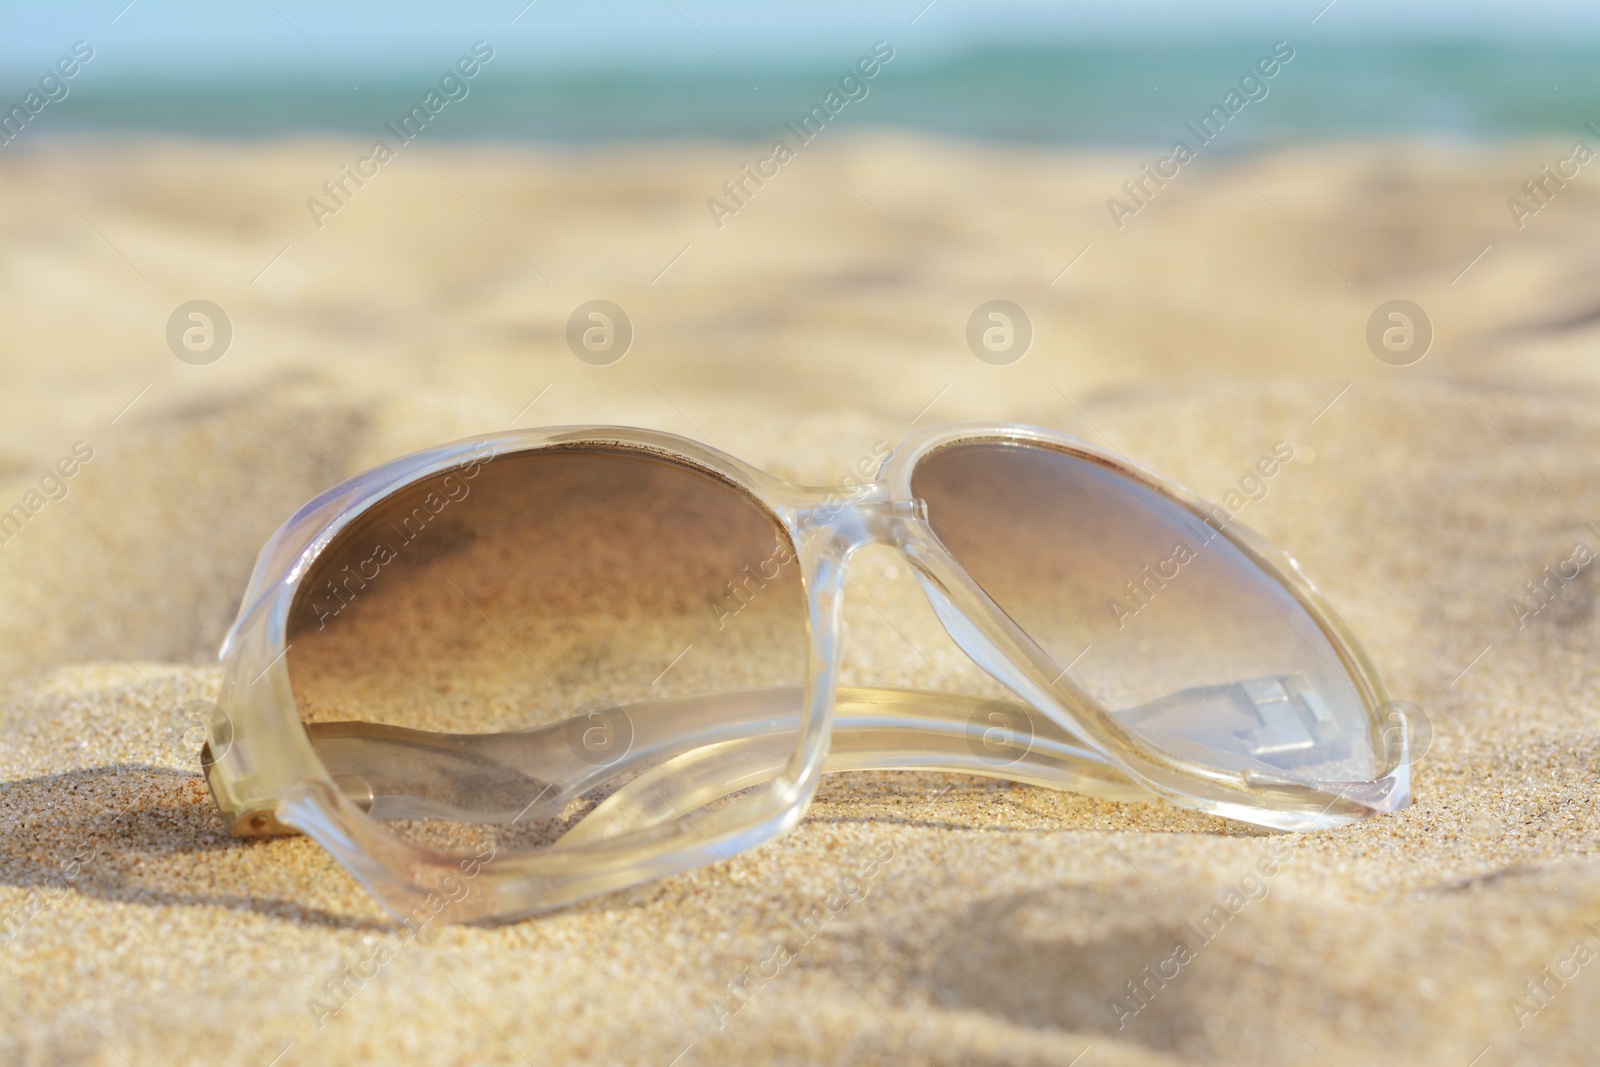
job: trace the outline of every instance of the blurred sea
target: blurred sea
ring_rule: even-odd
[[[1000,142],[1163,147],[1184,134],[1182,125],[1217,104],[1274,42],[1243,39],[1115,46],[1097,42],[971,47],[921,55],[905,45],[834,125],[867,128],[891,127]],[[1581,137],[1585,121],[1600,123],[1600,44],[1587,40],[1542,44],[1525,52],[1497,37],[1453,40],[1306,40],[1212,151],[1241,151],[1277,141],[1419,134],[1467,139],[1566,133]],[[425,137],[564,141],[687,139],[767,140],[822,99],[857,56],[841,51],[835,59],[771,64],[712,61],[696,65],[542,70],[524,56],[502,55],[469,84],[470,92],[429,125]],[[423,61],[359,70],[351,78],[327,65],[302,67],[290,75],[257,66],[199,71],[87,67],[28,137],[115,130],[248,139],[307,132],[379,137],[385,124],[419,101],[455,58],[447,41],[432,69]],[[8,108],[30,87],[29,72],[12,67],[2,82]]]

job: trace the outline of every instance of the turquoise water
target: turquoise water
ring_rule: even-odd
[[[1102,42],[948,48],[933,56],[904,46],[829,128],[898,128],[998,141],[1082,145],[1168,145],[1223,97],[1271,46],[1270,37],[1233,40],[1129,44],[1120,51]],[[1476,138],[1582,132],[1585,121],[1600,123],[1600,40],[1517,46],[1487,35],[1470,40],[1305,41],[1217,140],[1223,152],[1289,139],[1422,135]],[[783,134],[783,125],[820,103],[855,56],[841,51],[835,60],[735,66],[715,58],[693,65],[552,71],[508,52],[482,69],[463,97],[435,116],[422,136],[428,139],[485,138],[565,142],[699,138],[764,140]],[[262,67],[189,71],[90,63],[72,83],[70,92],[26,131],[27,138],[112,130],[247,138],[317,131],[370,141],[423,96],[454,57],[445,47],[434,61],[341,72],[313,57],[290,72]],[[0,98],[9,108],[28,88],[27,76],[11,63]]]

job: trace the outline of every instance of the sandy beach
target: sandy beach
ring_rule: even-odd
[[[327,217],[306,208],[350,152],[332,141],[42,141],[0,156],[0,510],[23,507],[0,544],[0,989],[0,1060],[11,1063],[573,1063],[1438,1064],[1590,1063],[1600,1030],[1600,866],[1596,862],[1600,689],[1593,567],[1533,594],[1566,561],[1600,550],[1600,291],[1593,240],[1600,202],[1587,172],[1521,220],[1507,203],[1571,142],[1338,144],[1211,160],[1185,170],[1119,227],[1106,203],[1150,156],[984,146],[888,133],[811,145],[732,216],[705,205],[763,146],[720,144],[553,149],[414,144]],[[263,541],[300,505],[344,476],[432,443],[513,426],[626,423],[695,437],[794,480],[829,484],[918,427],[999,418],[1057,428],[1114,448],[1216,500],[1281,441],[1294,456],[1240,518],[1295,554],[1366,645],[1395,695],[1420,705],[1432,729],[1411,809],[1353,827],[1286,838],[1157,804],[1121,805],[976,778],[878,773],[832,776],[794,834],[723,863],[503,928],[430,928],[353,981],[390,931],[375,903],[308,840],[237,841],[226,835],[174,710],[217,694],[216,651]],[[849,605],[845,684],[908,685],[978,676],[938,628],[905,568],[865,552]],[[1009,366],[978,360],[964,338],[972,309],[991,298],[1015,301],[1033,322],[1032,348]],[[567,350],[568,314],[597,297],[626,309],[635,338],[620,362],[596,367]],[[1420,362],[1392,366],[1368,348],[1368,317],[1396,298],[1426,309],[1434,339]],[[727,993],[796,936],[794,923],[876,857],[868,887],[743,1000]],[[193,299],[223,308],[233,333],[225,356],[198,366],[174,357],[167,321]],[[1231,891],[1247,903],[1145,1002],[1128,990]],[[1246,882],[1265,855],[1276,873]]]

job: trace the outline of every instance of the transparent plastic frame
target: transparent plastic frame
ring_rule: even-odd
[[[1372,663],[1293,558],[1234,521],[1219,532],[1300,602],[1336,650],[1369,715],[1376,776],[1364,782],[1317,783],[1253,770],[1232,773],[1176,756],[1135,735],[1084,690],[992,601],[936,538],[910,485],[918,461],[952,445],[983,442],[1052,450],[1102,465],[1205,518],[1209,502],[1122,458],[1062,433],[1010,424],[969,424],[921,431],[886,459],[873,483],[850,487],[805,487],[774,477],[707,445],[666,433],[630,428],[584,426],[511,431],[447,444],[384,464],[323,493],[282,526],[261,551],[239,613],[221,649],[225,678],[201,763],[229,830],[241,835],[302,832],[316,841],[396,916],[463,922],[508,921],[726,858],[785,833],[801,819],[825,771],[911,769],[987,775],[1120,801],[1155,799],[1264,827],[1297,831],[1337,826],[1409,804],[1411,724],[1388,709],[1388,697]],[[419,480],[481,457],[587,446],[634,451],[697,469],[743,492],[776,519],[792,541],[808,611],[809,673],[803,686],[742,695],[749,729],[742,737],[695,738],[696,715],[728,696],[675,698],[671,719],[679,737],[644,737],[636,744],[669,756],[596,812],[615,819],[586,820],[553,847],[538,852],[461,855],[403,840],[373,813],[371,801],[327,764],[338,751],[339,729],[307,728],[297,711],[286,658],[287,620],[300,580],[336,534],[363,511]],[[950,637],[982,668],[1021,699],[1015,708],[1034,725],[1005,760],[988,759],[972,744],[982,697],[836,685],[846,567],[855,550],[886,545],[904,556]],[[667,786],[663,799],[680,812],[744,787],[741,803],[694,812],[694,818],[649,817],[645,786]],[[741,783],[718,781],[715,766],[696,755],[726,745],[744,745]],[[472,735],[429,735],[445,751],[470,750]],[[761,744],[782,723],[783,751]],[[412,733],[376,727],[366,733],[376,739]]]

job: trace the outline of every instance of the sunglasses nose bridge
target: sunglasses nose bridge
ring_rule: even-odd
[[[883,499],[805,509],[798,516],[801,526],[815,529],[824,527],[853,549],[875,544],[898,546],[906,542],[907,522],[927,522],[926,503],[920,499],[900,500]]]

